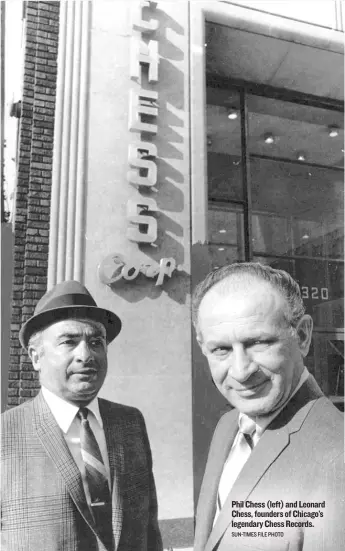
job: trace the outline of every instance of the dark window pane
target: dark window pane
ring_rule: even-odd
[[[291,225],[288,219],[265,213],[263,214],[259,213],[252,216],[253,248],[257,253],[274,253],[283,255],[288,254],[291,249]]]
[[[252,214],[253,251],[255,256],[271,257],[279,256],[293,259],[293,274],[300,285],[307,311],[313,317],[315,326],[326,328],[342,327],[344,317],[343,310],[343,264],[338,261],[343,259],[344,226],[343,219],[344,212],[343,171],[343,118],[343,113],[265,97],[249,95],[247,102],[249,113],[249,149]]]
[[[207,91],[207,150],[208,194],[210,199],[225,200],[243,200],[241,154],[241,127],[240,104],[240,97],[238,92],[234,90],[219,91],[209,88]]]
[[[241,158],[237,156],[208,151],[208,175],[209,199],[224,200],[229,201],[234,200],[239,201],[243,199],[242,182]]]
[[[243,208],[236,205],[225,205],[209,202],[208,219],[208,247],[212,268],[218,267],[244,259],[243,230]]]
[[[315,377],[318,383],[326,395],[328,395],[340,410],[344,411],[344,344],[343,339],[344,337],[342,332],[324,332],[314,331],[313,336],[312,345],[306,363],[309,370]]]
[[[207,92],[207,148],[208,198],[209,202],[208,215],[208,257],[212,268],[218,267],[244,259],[244,231],[243,206],[236,202],[243,203],[243,196],[241,154],[241,131],[240,98],[239,93],[235,90],[214,90],[210,88]]]

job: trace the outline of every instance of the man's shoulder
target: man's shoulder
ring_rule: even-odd
[[[1,414],[1,446],[13,451],[17,446],[21,447],[24,440],[27,442],[30,441],[33,435],[33,423],[34,409],[33,405],[36,398],[34,398],[10,409]]]
[[[327,396],[323,395],[317,399],[315,403],[315,412],[322,410],[324,416],[331,417],[335,419],[339,422],[343,422],[344,415],[334,404]]]
[[[304,423],[307,427],[312,424],[316,426],[319,430],[326,428],[330,436],[333,434],[338,434],[342,431],[344,424],[344,415],[333,403],[327,396],[321,395],[313,401],[312,405],[308,411]]]
[[[17,406],[12,407],[1,414],[1,421],[6,424],[15,421],[27,416],[28,412],[32,410],[34,400],[38,397],[35,397]]]
[[[98,398],[100,410],[102,414],[110,416],[116,416],[117,418],[134,419],[143,419],[143,416],[141,412],[138,408],[132,406],[121,404],[122,403],[113,402],[103,398]]]
[[[306,428],[308,429],[311,424],[315,427],[316,431],[323,434],[327,441],[331,442],[333,440],[336,442],[340,443],[339,436],[343,434],[344,422],[344,414],[332,403],[330,399],[325,396],[322,396],[316,400],[314,405],[311,409],[306,419]]]
[[[321,393],[308,402],[300,404],[300,408],[295,408],[296,404],[292,404],[291,408],[287,407],[288,416],[283,410],[271,426],[272,430],[280,430],[284,425],[291,435],[290,445],[305,449],[308,456],[313,458],[314,463],[318,462],[324,465],[329,465],[334,462],[338,461],[339,457],[343,462],[343,439],[344,419],[343,415],[325,395]]]

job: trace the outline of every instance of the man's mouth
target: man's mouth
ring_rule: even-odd
[[[257,393],[261,391],[260,390],[264,388],[268,381],[268,379],[264,379],[264,380],[254,384],[246,386],[242,388],[238,389],[233,389],[239,394],[245,396],[249,396]]]
[[[81,370],[75,371],[73,371],[72,375],[87,376],[97,374],[97,370],[98,369],[89,367]]]

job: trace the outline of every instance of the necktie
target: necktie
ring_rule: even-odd
[[[111,500],[106,471],[98,444],[87,418],[89,413],[87,408],[80,408],[78,415],[81,421],[80,438],[81,453],[84,464],[87,483],[91,500],[91,510],[97,527],[102,539],[109,549],[113,548],[111,509]]]
[[[256,425],[254,421],[244,414],[241,414],[239,420],[239,431],[235,445],[231,450],[228,458],[226,462],[221,476],[218,491],[216,518],[223,506],[232,487],[244,465],[249,457],[253,447],[253,442],[252,437],[256,429]]]

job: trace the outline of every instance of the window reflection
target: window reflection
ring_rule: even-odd
[[[343,386],[344,263],[343,182],[344,148],[343,114],[336,110],[245,93],[247,108],[247,128],[243,117],[228,118],[229,105],[239,109],[239,91],[208,88],[207,96],[208,190],[209,201],[208,222],[209,256],[214,267],[241,260],[256,260],[287,271],[298,281],[308,314],[312,315],[316,329],[307,363],[325,392],[336,401],[344,394],[339,388]],[[246,130],[246,136],[248,165],[242,166],[241,135]],[[252,257],[244,258],[244,235],[251,239]],[[246,224],[244,214],[247,207],[251,222]],[[246,204],[245,184],[252,201]]]
[[[248,96],[249,120],[250,177],[252,194],[252,226],[254,255],[265,255],[270,262],[278,263],[272,258],[282,256],[292,258],[289,271],[299,282],[308,312],[313,316],[315,325],[319,327],[342,327],[344,317],[340,299],[343,299],[343,261],[343,240],[344,236],[343,217],[343,190],[342,169],[336,168],[342,164],[343,119],[340,113],[319,108],[255,96]],[[298,155],[302,150],[304,162],[298,160]],[[334,137],[330,136],[331,128],[337,128]],[[265,135],[271,137],[268,144]]]
[[[249,150],[253,156],[273,158],[287,161],[296,162],[301,153],[304,154],[304,159],[308,164],[332,167],[343,167],[343,145],[344,141],[343,114],[338,111],[254,95],[247,95],[249,136]],[[264,139],[268,133],[272,135],[273,141],[268,142]],[[331,130],[337,128],[336,136],[330,137]]]
[[[212,88],[208,88],[207,93],[207,143],[208,159],[207,163],[208,177],[208,187],[209,197],[219,200],[236,201],[243,201],[243,196],[241,156],[241,127],[240,104],[240,96],[238,92],[234,90],[221,91],[217,89],[216,93]]]
[[[244,244],[243,197],[241,151],[241,132],[240,99],[239,93],[234,90],[218,91],[215,95],[213,89],[208,89],[207,96],[207,137],[208,159],[207,167],[208,175],[208,196],[209,200],[208,219],[208,253],[212,267],[217,267],[244,259]],[[218,100],[221,95],[221,102]]]
[[[253,214],[252,219],[253,243],[253,247],[256,252],[267,253],[272,253],[284,255],[291,251],[292,244],[291,227],[291,223],[289,219],[277,216],[273,214],[261,212],[259,213]]]
[[[243,234],[243,213],[241,207],[234,206],[230,207],[215,203],[209,205],[208,217],[209,253],[212,259],[212,266],[217,267],[244,259]]]

